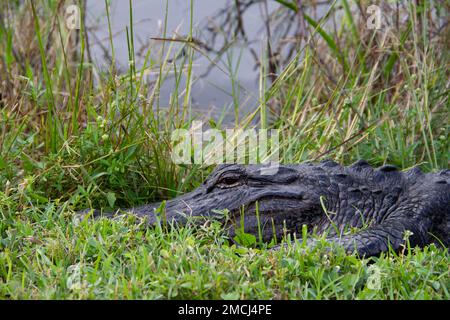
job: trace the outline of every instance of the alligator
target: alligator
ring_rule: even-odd
[[[254,235],[267,242],[275,237],[279,240],[289,234],[301,235],[305,229],[310,233],[325,234],[326,240],[344,247],[346,252],[368,257],[379,255],[383,252],[404,250],[408,240],[410,247],[422,247],[432,243],[449,248],[450,240],[450,169],[432,173],[424,173],[417,167],[407,171],[401,171],[389,164],[375,169],[362,159],[347,167],[330,160],[317,163],[306,163],[291,165],[280,165],[275,175],[262,174],[263,165],[222,164],[218,166],[196,190],[165,202],[163,212],[161,202],[124,210],[145,218],[153,225],[163,218],[165,223],[184,224],[196,217],[221,219],[232,237],[240,230]],[[94,217],[102,214],[100,210],[94,210]]]

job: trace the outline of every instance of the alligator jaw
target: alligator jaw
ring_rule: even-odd
[[[236,229],[240,229],[247,233],[261,235],[263,241],[267,242],[276,237],[278,241],[287,233],[298,231],[304,223],[310,226],[321,216],[317,199],[309,199],[301,189],[289,190],[281,187],[256,190],[218,190],[215,195],[214,192],[207,192],[203,186],[194,191],[166,202],[164,207],[160,202],[130,209],[124,211],[146,218],[150,226],[160,222],[178,225],[184,225],[188,222],[203,222],[208,219],[212,219],[222,222],[232,238],[236,233]],[[215,198],[221,198],[223,193],[227,193],[227,197],[235,201],[216,201]],[[306,212],[299,216],[298,212]],[[161,212],[158,211],[161,206]]]

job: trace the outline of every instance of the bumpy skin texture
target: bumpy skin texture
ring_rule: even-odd
[[[217,210],[229,209],[228,219],[222,221],[228,226],[231,235],[235,234],[235,229],[244,225],[244,230],[257,236],[260,229],[263,241],[269,241],[275,235],[279,239],[287,233],[301,234],[302,226],[307,225],[309,231],[315,231],[320,234],[326,232],[329,240],[345,247],[348,252],[356,252],[362,256],[373,256],[388,251],[389,245],[396,251],[400,250],[405,243],[405,231],[408,231],[410,246],[424,246],[431,243],[441,244],[448,248],[450,241],[450,169],[434,173],[423,173],[417,168],[402,173],[393,166],[388,165],[375,169],[362,159],[347,168],[331,161],[325,161],[317,164],[309,163],[294,165],[281,165],[276,175],[261,175],[261,165],[219,165],[201,186],[192,192],[168,201],[165,208],[166,221],[182,224],[186,223],[188,216],[211,217],[219,218]],[[157,221],[155,210],[160,204],[151,204],[126,210],[140,216],[146,216],[151,225]],[[350,227],[356,227],[358,231],[351,232]],[[256,205],[258,209],[259,219],[256,214]],[[96,209],[95,214],[101,213]]]

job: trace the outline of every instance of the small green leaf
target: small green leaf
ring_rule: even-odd
[[[256,238],[254,235],[246,233],[240,229],[236,231],[236,235],[234,238],[235,241],[239,244],[246,247],[249,247],[255,244],[256,244]]]
[[[108,192],[107,195],[107,200],[110,207],[113,208],[116,201],[116,197],[114,192]]]
[[[184,282],[186,283],[182,283],[180,286],[180,287],[188,289],[192,289],[193,288],[193,284],[190,282]]]
[[[223,293],[221,294],[221,298],[224,300],[238,300],[239,298],[239,293],[233,292],[231,293]]]
[[[441,288],[440,282],[438,281],[432,281],[431,283],[434,289],[437,291]]]

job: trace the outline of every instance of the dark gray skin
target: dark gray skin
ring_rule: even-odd
[[[196,190],[166,202],[165,213],[167,222],[185,224],[188,216],[209,217],[218,217],[216,210],[229,209],[228,220],[223,222],[229,227],[231,237],[235,233],[235,229],[239,225],[244,211],[244,231],[258,236],[258,221],[255,208],[257,203],[263,241],[270,241],[274,235],[273,224],[278,241],[287,233],[301,234],[302,226],[306,225],[308,231],[316,231],[319,235],[327,231],[327,239],[344,247],[348,253],[355,252],[362,256],[375,256],[389,250],[389,244],[395,252],[401,250],[405,244],[405,231],[409,231],[409,242],[412,247],[423,246],[434,243],[448,247],[450,243],[450,170],[443,170],[437,173],[423,173],[417,168],[402,173],[393,166],[387,165],[374,170],[365,160],[361,160],[348,167],[344,167],[332,161],[326,161],[316,164],[281,165],[276,175],[261,175],[261,165],[220,165]],[[146,217],[151,225],[158,221],[154,210],[161,204],[152,204],[125,210],[137,215]],[[358,231],[349,233],[349,227],[356,227]],[[96,210],[95,215],[101,213]]]

